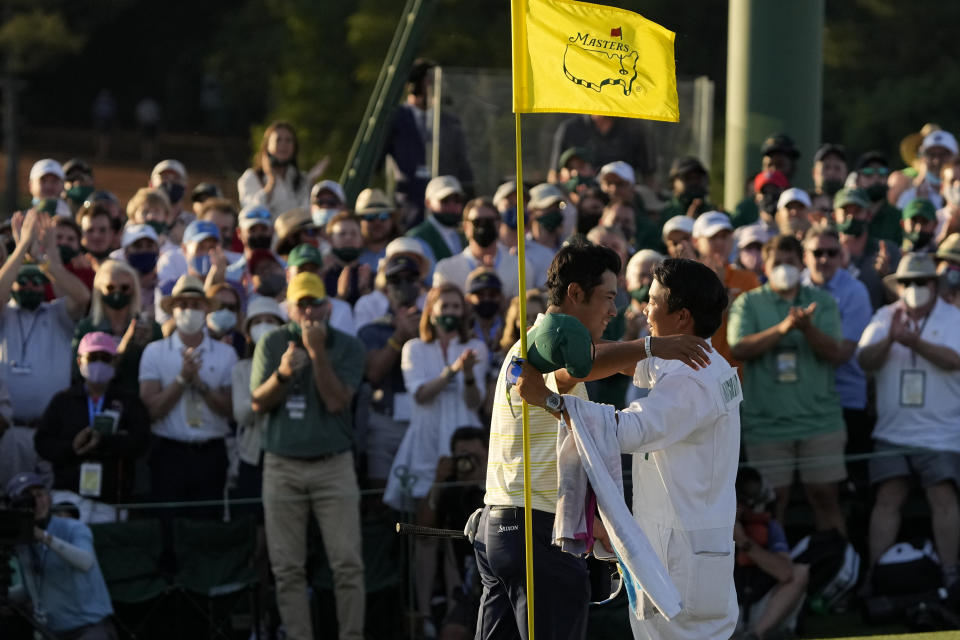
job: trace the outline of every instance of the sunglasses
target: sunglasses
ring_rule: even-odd
[[[91,352],[84,355],[88,362],[93,362],[112,363],[113,359],[112,355],[106,352]]]
[[[316,199],[313,203],[322,208],[336,208],[340,206],[339,200],[335,199]]]
[[[22,277],[17,279],[17,281],[21,286],[25,286],[30,285],[41,287],[45,285],[46,281],[43,277],[37,276],[31,276],[27,277]]]
[[[812,250],[812,254],[817,258],[827,257],[832,258],[836,257],[840,254],[840,250],[836,248],[830,248],[828,249],[816,249]]]
[[[890,174],[890,169],[886,167],[865,167],[867,168],[860,169],[858,173],[863,176],[868,177],[876,175],[877,176],[886,176]]]
[[[369,213],[360,215],[361,220],[367,222],[383,221],[387,221],[391,219],[391,212],[380,212],[378,213]]]
[[[305,298],[298,301],[297,304],[298,310],[305,311],[311,308],[316,307],[322,306],[326,301],[326,299],[312,298]]]
[[[899,280],[898,282],[905,287],[908,287],[912,285],[921,286],[927,286],[932,279],[930,278],[913,278],[911,279],[907,279]]]

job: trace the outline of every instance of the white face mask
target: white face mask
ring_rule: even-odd
[[[205,311],[197,309],[191,309],[175,308],[173,315],[178,330],[185,334],[195,334],[201,330],[204,325],[206,315]]]
[[[792,289],[799,283],[800,277],[800,271],[795,265],[781,264],[773,268],[769,276],[769,283],[774,290],[782,292]]]
[[[929,286],[913,284],[904,289],[902,298],[907,307],[912,309],[916,309],[924,306],[930,302],[932,296]]]
[[[254,344],[257,344],[263,336],[273,329],[277,326],[268,322],[261,322],[251,326],[250,331],[251,338]]]

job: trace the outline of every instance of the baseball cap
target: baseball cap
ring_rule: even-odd
[[[127,225],[123,232],[121,245],[121,249],[125,249],[139,240],[146,238],[151,239],[159,245],[159,238],[155,230],[150,226],[146,224]]]
[[[30,181],[38,180],[46,175],[54,175],[62,180],[66,178],[63,169],[59,162],[49,158],[39,160],[32,165],[29,176]]]
[[[494,289],[502,292],[502,281],[493,269],[485,269],[472,272],[468,277],[466,284],[466,289],[468,293],[477,293],[484,290]]]
[[[185,181],[187,180],[187,173],[185,167],[180,161],[173,159],[167,159],[158,163],[152,170],[150,176],[152,182],[161,175],[164,171],[172,171],[176,173]]]
[[[700,172],[704,174],[708,173],[706,169],[700,160],[694,156],[688,156],[675,159],[671,166],[669,175],[669,179],[672,180],[692,171]]]
[[[635,173],[633,168],[627,163],[623,161],[617,161],[606,164],[602,167],[598,175],[599,181],[602,181],[607,175],[614,174],[626,182],[633,184],[635,183]]]
[[[550,183],[542,183],[533,187],[530,191],[530,200],[528,204],[528,208],[538,210],[545,209],[555,204],[565,202],[565,195],[561,189],[555,185]]]
[[[49,279],[41,268],[37,264],[31,263],[23,263],[19,268],[16,280],[32,280],[35,282],[49,283]]]
[[[935,255],[937,259],[948,260],[952,262],[960,264],[960,233],[955,232],[949,235],[938,247]]]
[[[795,159],[801,156],[792,138],[785,134],[781,133],[769,135],[762,144],[761,150],[763,157],[775,153],[783,153]]]
[[[776,170],[764,171],[757,174],[754,179],[754,189],[758,194],[765,185],[772,184],[782,189],[786,189],[790,187],[789,181],[783,173]]]
[[[837,156],[845,163],[847,162],[846,151],[842,145],[827,143],[821,146],[815,153],[814,158],[814,162],[821,162],[828,156],[833,155]]]
[[[288,287],[286,301],[295,303],[304,298],[312,298],[316,300],[325,300],[327,296],[323,281],[318,275],[308,272],[301,272],[295,276]]]
[[[958,154],[958,144],[956,138],[949,132],[942,130],[938,130],[930,133],[924,138],[919,150],[920,155],[932,147],[939,146],[947,149],[954,155]]]
[[[77,172],[84,174],[92,175],[93,173],[92,169],[88,163],[80,158],[72,158],[63,164],[62,169],[65,176],[70,176],[70,174]]]
[[[288,256],[287,261],[287,265],[291,267],[299,267],[305,264],[314,264],[322,266],[323,262],[321,252],[315,247],[308,243],[304,243],[295,247]]]
[[[578,378],[586,377],[592,368],[593,360],[593,346],[590,334],[584,325],[574,317],[566,314],[547,313],[528,333],[528,351],[527,358],[530,364],[542,373],[548,373],[564,367],[571,375]]]
[[[906,207],[902,210],[902,220],[908,220],[917,217],[921,217],[931,221],[937,221],[936,208],[930,200],[923,198],[916,198],[908,203]]]
[[[254,226],[259,225],[264,225],[271,228],[273,227],[272,217],[269,210],[261,206],[256,205],[244,208],[239,214],[239,227],[244,230],[248,230]]]
[[[886,156],[879,151],[867,151],[858,158],[855,169],[858,171],[872,163],[879,163],[886,167],[890,167]]]
[[[347,203],[345,193],[342,187],[338,182],[331,180],[323,180],[313,185],[310,196],[311,202],[315,200],[321,191],[327,190],[334,194],[339,200],[341,204]]]
[[[278,238],[283,239],[295,231],[302,227],[314,224],[312,215],[308,210],[297,208],[283,213],[277,217],[274,224],[275,230],[275,234]]]
[[[688,216],[684,215],[677,215],[668,219],[664,225],[662,231],[662,237],[665,241],[672,231],[682,231],[688,234],[692,234],[694,227],[694,220]]]
[[[114,337],[104,332],[95,331],[84,335],[79,344],[77,353],[81,355],[94,352],[105,352],[113,355],[117,355],[117,343]]]
[[[432,263],[430,258],[426,254],[420,241],[409,237],[401,236],[391,241],[387,246],[385,250],[385,260],[388,262],[394,256],[401,254],[405,254],[412,257],[420,263],[419,273],[424,277],[431,273],[432,269]],[[381,262],[385,268],[386,262]]]
[[[387,259],[383,274],[388,277],[401,273],[412,273],[420,275],[420,263],[414,258],[407,255],[396,255]]]
[[[783,208],[792,202],[801,202],[806,208],[811,208],[811,201],[807,192],[799,188],[789,188],[782,192],[778,200],[778,208]]]
[[[741,250],[750,245],[756,243],[763,245],[770,239],[770,234],[759,225],[749,225],[739,229],[737,240],[737,248]]]
[[[202,220],[193,220],[186,228],[183,234],[183,244],[189,244],[198,243],[209,237],[220,239],[219,229],[213,222]]]
[[[249,259],[247,262],[248,271],[253,275],[256,271],[258,266],[265,261],[270,261],[279,264],[281,263],[270,249],[257,249],[252,251]]]
[[[493,202],[496,204],[501,200],[508,197],[508,196],[517,192],[517,181],[511,180],[500,185],[497,189],[494,195]]]
[[[218,186],[212,183],[205,182],[201,182],[193,189],[191,197],[191,202],[202,202],[209,198],[218,197],[222,197],[222,193]]]
[[[859,189],[842,189],[835,194],[833,206],[836,210],[850,204],[857,205],[865,209],[870,206],[869,200],[864,192]]]
[[[356,200],[355,207],[355,213],[358,215],[373,213],[392,212],[395,208],[382,190],[375,188],[367,188],[360,192]]]
[[[728,216],[724,213],[716,211],[710,211],[702,214],[695,220],[692,233],[693,237],[698,238],[711,238],[719,232],[725,230],[732,230],[732,225]]]
[[[9,498],[14,499],[20,498],[27,489],[35,487],[46,487],[45,482],[41,476],[32,472],[23,472],[15,475],[7,482],[6,489],[6,493]]]
[[[454,194],[465,195],[460,182],[455,176],[448,175],[438,176],[430,180],[425,189],[425,200],[438,202]]]
[[[563,151],[558,160],[558,169],[565,167],[567,163],[574,157],[579,158],[585,162],[592,163],[592,156],[589,150],[584,147],[570,147]]]

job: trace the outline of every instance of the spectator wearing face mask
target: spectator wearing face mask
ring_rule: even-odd
[[[935,257],[937,264],[937,272],[939,280],[939,289],[941,297],[948,303],[960,308],[960,233],[953,233],[944,240],[938,247]]]
[[[107,209],[97,204],[90,204],[82,207],[77,214],[77,220],[81,227],[81,246],[95,272],[101,264],[108,259],[113,249],[114,232],[111,223],[111,217]]]
[[[169,233],[175,217],[172,207],[165,192],[159,189],[147,188],[140,188],[127,204],[127,214],[128,224],[144,224],[153,228],[157,236],[161,254],[178,250],[178,245],[173,243],[169,237]]]
[[[260,297],[266,297],[279,302],[285,300],[287,280],[283,265],[273,253],[266,249],[259,249],[252,252],[248,264],[253,294]]]
[[[242,210],[238,217],[239,236],[244,248],[240,257],[229,265],[226,270],[225,279],[230,282],[241,283],[248,293],[252,292],[251,276],[248,266],[253,252],[259,250],[270,250],[273,238],[273,221],[268,209],[256,206]]]
[[[71,218],[57,217],[55,221],[55,228],[56,242],[62,263],[67,270],[81,281],[88,289],[92,289],[95,273],[89,260],[81,251],[81,243],[82,231],[79,225]],[[48,295],[48,300],[56,297],[52,290]]]
[[[891,204],[887,198],[888,189],[887,182],[891,172],[885,155],[877,151],[871,151],[864,154],[858,159],[856,167],[856,188],[864,193],[869,204],[868,208],[869,229],[871,237],[882,240],[887,240],[898,246],[902,241],[901,215],[899,209]]]
[[[858,360],[863,369],[874,374],[877,386],[877,422],[873,432],[876,451],[887,454],[870,459],[870,480],[877,489],[869,530],[870,566],[896,541],[900,525],[900,510],[908,495],[912,476],[918,477],[930,507],[934,542],[943,567],[944,586],[949,588],[958,581],[958,548],[960,533],[957,487],[960,482],[960,433],[956,428],[960,407],[960,311],[937,298],[935,264],[928,254],[907,254],[901,260],[895,272],[884,281],[897,290],[899,300],[878,310],[863,333],[858,346]],[[923,451],[896,454],[904,448]]]
[[[159,325],[148,316],[141,313],[139,274],[129,265],[121,261],[109,260],[102,265],[95,278],[89,315],[78,322],[73,335],[72,349],[75,359],[83,337],[92,332],[99,332],[112,337],[116,346],[117,385],[125,392],[136,394],[139,390],[137,379],[141,357],[146,345],[163,337]],[[74,380],[79,379],[81,371],[74,365]]]
[[[319,164],[312,169],[310,175],[299,170],[298,163],[299,147],[295,130],[291,124],[278,121],[268,126],[264,132],[253,166],[243,173],[237,183],[241,207],[259,206],[267,208],[275,220],[282,213],[298,208],[309,211],[309,195],[312,184],[321,171]]]
[[[934,240],[937,224],[936,210],[932,202],[923,198],[915,198],[909,202],[902,212],[901,223],[903,230],[903,243],[900,249],[905,253],[915,252],[930,253],[936,252],[936,245]]]
[[[158,280],[160,284],[175,282],[185,274],[203,280],[207,278],[222,252],[218,227],[209,221],[196,220],[188,225],[184,232],[181,250],[161,254],[157,266]],[[160,309],[156,317],[166,320],[168,316]]]
[[[207,314],[206,321],[207,332],[210,337],[232,347],[240,358],[244,357],[247,350],[246,339],[241,331],[244,321],[244,301],[238,289],[239,285],[221,282],[207,287],[205,291],[208,297],[217,300],[219,308]]]
[[[281,258],[286,258],[294,247],[305,243],[319,248],[320,231],[316,226],[310,213],[304,209],[293,209],[282,214],[276,218],[274,223],[275,251]]]
[[[130,224],[124,230],[121,250],[123,255],[118,258],[123,260],[135,270],[139,281],[140,295],[140,305],[136,312],[152,318],[154,314],[155,304],[155,292],[158,282],[156,268],[159,257],[159,239],[154,229],[150,226],[142,224]]]
[[[152,168],[148,185],[152,188],[159,189],[164,192],[170,202],[172,213],[171,228],[182,212],[194,217],[191,210],[184,207],[184,197],[188,184],[188,178],[186,169],[180,161],[173,159],[168,159],[160,162]]]
[[[355,212],[360,221],[360,228],[363,241],[363,249],[358,259],[359,264],[368,266],[372,273],[376,272],[379,262],[385,255],[385,250],[388,243],[399,235],[398,216],[396,208],[381,190],[368,188],[362,191],[357,198]]]
[[[943,198],[940,192],[942,184],[942,170],[953,163],[958,154],[958,144],[955,137],[949,132],[942,130],[931,131],[924,139],[919,149],[920,168],[918,175],[913,181],[913,185],[902,193],[897,200],[896,204],[899,209],[904,210],[910,202],[917,198],[924,198],[932,202],[936,210],[942,208],[944,203]]]
[[[118,519],[118,513],[111,505],[130,501],[133,489],[135,460],[146,451],[149,437],[149,421],[146,410],[136,390],[131,391],[120,376],[116,338],[106,333],[95,331],[84,335],[78,346],[76,362],[80,373],[80,380],[54,396],[40,420],[35,436],[35,443],[38,453],[52,464],[54,473],[53,496],[54,503],[69,502],[78,506],[83,523],[110,522]]]
[[[322,180],[314,185],[311,190],[311,214],[314,224],[320,233],[319,249],[323,252],[329,249],[329,243],[325,231],[328,222],[338,213],[346,207],[346,197],[342,187],[339,183],[332,180]]]
[[[331,245],[330,253],[326,257],[322,276],[328,291],[335,292],[336,297],[345,301],[352,306],[359,298],[372,290],[373,273],[369,265],[360,262],[359,258],[363,248],[363,239],[360,220],[354,214],[344,211],[334,216],[328,224],[327,231]]]
[[[151,499],[162,502],[214,500],[222,497],[227,468],[227,459],[224,439],[230,431],[228,422],[232,415],[229,377],[238,358],[232,348],[209,337],[205,330],[205,315],[218,307],[217,300],[206,297],[202,281],[188,274],[178,280],[170,295],[161,301],[162,309],[173,317],[177,329],[170,337],[149,344],[144,351],[140,364],[140,396],[148,410],[154,437],[150,455]]]
[[[320,276],[324,260],[319,250],[311,244],[301,244],[289,253],[286,271],[286,283],[292,282],[298,273],[313,273]],[[358,326],[355,321],[354,311],[349,303],[343,300],[330,297],[329,301],[331,310],[329,320],[330,326],[350,336],[356,336]],[[285,313],[285,306],[281,304],[281,313]]]
[[[693,156],[686,156],[675,160],[672,165],[669,176],[673,196],[661,213],[661,221],[666,222],[676,216],[684,216],[695,218],[702,213],[715,209],[709,201],[709,174],[700,160]]]
[[[581,186],[578,190],[570,192],[569,197],[577,208],[576,233],[586,235],[592,229],[599,225],[605,207],[609,202],[608,198],[595,182],[590,185]]]
[[[500,225],[500,214],[489,199],[477,198],[467,203],[464,209],[464,229],[468,242],[467,246],[462,252],[439,261],[435,268],[433,281],[434,287],[449,281],[465,292],[469,274],[480,267],[488,267],[494,270],[500,280],[504,294],[511,297],[517,294],[519,282],[517,260],[509,254],[509,250],[497,242]],[[534,279],[532,264],[527,259],[526,268],[526,283],[531,286]]]
[[[496,380],[495,376],[491,377],[492,373],[498,371],[501,361],[499,354],[499,344],[502,339],[505,301],[503,293],[503,284],[496,272],[488,267],[480,267],[470,273],[465,286],[465,298],[472,312],[473,321],[472,336],[479,339],[486,345],[488,358],[487,380],[481,381],[483,385],[482,389],[484,400],[482,414],[486,418],[491,414],[493,401],[493,392]]]
[[[564,210],[567,205],[564,193],[557,186],[542,182],[531,189],[528,211],[530,223],[528,227],[525,248],[525,256],[534,269],[533,283],[546,283],[548,268],[563,241]]]
[[[95,190],[95,186],[93,170],[87,162],[78,158],[72,158],[63,165],[64,180],[62,197],[70,204],[73,211],[77,210]]]
[[[464,240],[460,232],[465,193],[460,183],[454,176],[445,175],[433,178],[426,186],[425,195],[426,216],[423,222],[407,231],[406,236],[416,239],[423,244],[425,253],[433,263],[461,252],[464,246]]]
[[[517,188],[516,182],[511,180],[502,184],[497,189],[492,201],[500,214],[501,223],[498,241],[510,251],[511,255],[516,255],[517,249],[517,217],[518,211]],[[529,218],[529,211],[527,207],[529,200],[529,191],[525,187],[522,194],[524,205],[525,227]]]
[[[842,189],[834,199],[834,219],[844,253],[844,267],[867,287],[872,306],[874,310],[885,304],[887,292],[882,283],[882,278],[887,275],[899,258],[900,253],[897,247],[888,241],[874,238],[870,235],[868,215],[869,201],[862,191],[855,189]]]
[[[404,237],[394,239],[388,244],[385,253],[385,259],[380,262],[375,280],[375,289],[358,300],[354,308],[354,316],[358,329],[385,316],[391,309],[391,295],[399,294],[402,300],[406,300],[412,295],[418,308],[422,308],[424,292],[428,289],[427,280],[432,270],[432,264],[426,255],[423,246],[415,239]],[[416,265],[416,280],[402,285],[403,292],[395,291],[391,293],[385,270],[393,257],[406,256]]]
[[[812,458],[823,459],[818,465],[799,464],[799,471],[817,530],[838,529],[842,534],[847,530],[838,500],[838,483],[846,477],[843,454],[846,439],[841,407],[834,380],[834,358],[840,347],[841,327],[837,304],[828,292],[801,284],[802,244],[792,236],[776,236],[764,246],[763,254],[768,281],[764,286],[745,293],[734,301],[729,311],[728,339],[733,357],[743,362],[744,398],[742,409],[743,438],[749,462],[758,466],[769,460],[794,462],[763,468],[763,473],[777,493],[775,516],[781,522],[786,509],[797,461]]]

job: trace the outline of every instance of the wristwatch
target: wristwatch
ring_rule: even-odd
[[[550,393],[545,400],[545,408],[549,411],[555,413],[561,413],[564,408],[564,403],[563,396],[557,393]]]

